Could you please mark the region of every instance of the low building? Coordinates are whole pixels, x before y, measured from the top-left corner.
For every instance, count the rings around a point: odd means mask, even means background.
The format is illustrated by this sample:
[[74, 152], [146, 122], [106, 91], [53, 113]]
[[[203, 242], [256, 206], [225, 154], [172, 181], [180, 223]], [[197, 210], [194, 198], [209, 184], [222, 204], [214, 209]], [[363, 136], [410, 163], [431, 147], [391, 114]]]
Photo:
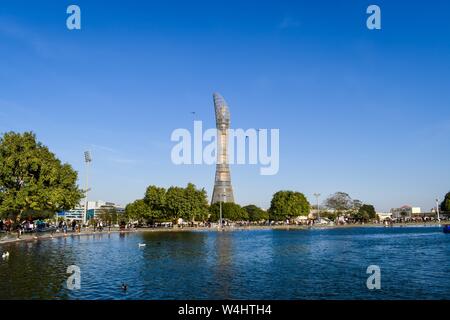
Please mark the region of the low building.
[[[95, 201], [88, 201], [87, 212], [87, 221], [93, 218], [97, 218], [100, 213], [106, 210], [115, 210], [119, 215], [124, 213], [126, 211], [123, 207], [112, 202], [108, 202], [100, 200]], [[58, 213], [58, 217], [62, 217], [68, 220], [82, 220], [84, 213], [84, 203], [71, 210], [64, 211]]]
[[388, 212], [390, 213], [382, 212], [377, 212], [376, 214], [379, 220], [382, 221], [386, 220], [387, 219], [392, 219], [392, 213]]
[[396, 219], [407, 218], [411, 218], [414, 216], [420, 215], [421, 213], [421, 208], [419, 207], [413, 207], [409, 205], [405, 205], [399, 208], [393, 208], [389, 211], [392, 213], [392, 218]]
[[121, 206], [111, 202], [101, 201], [103, 200], [98, 200], [96, 201], [88, 201], [88, 219], [91, 218], [97, 218], [98, 214], [105, 211], [106, 210], [113, 210], [117, 212], [119, 214], [123, 214], [126, 210]]

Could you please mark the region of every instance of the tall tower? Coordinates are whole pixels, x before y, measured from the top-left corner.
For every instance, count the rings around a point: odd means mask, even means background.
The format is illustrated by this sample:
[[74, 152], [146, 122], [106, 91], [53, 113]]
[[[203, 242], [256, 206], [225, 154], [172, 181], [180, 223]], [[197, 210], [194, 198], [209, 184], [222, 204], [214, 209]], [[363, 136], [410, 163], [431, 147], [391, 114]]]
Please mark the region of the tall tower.
[[228, 131], [230, 124], [230, 114], [227, 103], [221, 95], [217, 93], [213, 93], [216, 120], [217, 136], [217, 156], [215, 180], [214, 188], [212, 198], [212, 204], [219, 202], [234, 202], [234, 198], [231, 183], [231, 178], [228, 160]]

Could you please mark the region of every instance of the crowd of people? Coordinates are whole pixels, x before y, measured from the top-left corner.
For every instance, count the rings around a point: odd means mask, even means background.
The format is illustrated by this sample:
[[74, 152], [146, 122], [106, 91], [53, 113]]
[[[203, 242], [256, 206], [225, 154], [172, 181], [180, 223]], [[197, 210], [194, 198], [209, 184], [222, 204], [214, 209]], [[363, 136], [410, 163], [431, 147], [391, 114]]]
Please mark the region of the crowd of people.
[[15, 221], [11, 219], [0, 219], [0, 232], [8, 234], [12, 232], [16, 232], [18, 239], [24, 233], [29, 233], [49, 231], [54, 227], [50, 223], [40, 219], [34, 220], [30, 219], [26, 219], [22, 221]]
[[[110, 232], [111, 228], [111, 224], [107, 224], [100, 220], [91, 220], [87, 225], [83, 225], [81, 220], [66, 220], [62, 219], [58, 221], [50, 220], [45, 221], [40, 219], [35, 220], [31, 219], [26, 219], [20, 222], [12, 219], [0, 219], [0, 234], [8, 235], [16, 233], [19, 240], [23, 234], [34, 234], [35, 237], [38, 233], [49, 232], [52, 236], [55, 232], [67, 234], [69, 232], [76, 233], [80, 233], [83, 227], [89, 227], [89, 230], [96, 232], [100, 232], [107, 228]], [[127, 227], [120, 224], [121, 229], [125, 229]]]
[[[99, 219], [91, 219], [87, 225], [83, 225], [81, 220], [66, 220], [62, 219], [58, 221], [51, 220], [45, 221], [40, 219], [34, 220], [30, 219], [26, 219], [20, 222], [9, 219], [0, 219], [0, 233], [6, 234], [17, 233], [17, 238], [20, 239], [21, 235], [25, 233], [34, 234], [35, 238], [38, 232], [48, 232], [52, 233], [59, 232], [66, 234], [70, 231], [73, 233], [80, 233], [83, 227], [87, 227], [87, 230], [95, 232], [101, 232], [106, 228], [111, 232], [112, 223], [106, 223]], [[257, 222], [241, 221], [230, 221], [224, 218], [221, 226], [228, 227], [272, 226], [289, 225], [300, 225], [304, 226], [323, 225], [340, 225], [367, 224], [360, 221], [355, 221], [351, 219], [335, 219], [338, 221], [332, 221], [324, 217], [319, 219], [294, 219], [283, 221], [261, 221]], [[400, 219], [394, 219], [388, 218], [382, 221], [377, 219], [366, 222], [370, 224], [378, 224], [386, 226], [392, 226], [401, 224], [434, 223], [441, 223], [449, 221], [448, 216], [441, 216], [439, 221], [434, 217], [425, 216], [423, 217], [407, 217]], [[203, 222], [183, 222], [179, 223], [165, 222], [145, 225], [145, 227], [156, 228], [210, 228], [217, 227], [219, 223]], [[132, 229], [139, 227], [144, 227], [144, 225], [121, 222], [119, 225], [115, 225], [119, 230]]]

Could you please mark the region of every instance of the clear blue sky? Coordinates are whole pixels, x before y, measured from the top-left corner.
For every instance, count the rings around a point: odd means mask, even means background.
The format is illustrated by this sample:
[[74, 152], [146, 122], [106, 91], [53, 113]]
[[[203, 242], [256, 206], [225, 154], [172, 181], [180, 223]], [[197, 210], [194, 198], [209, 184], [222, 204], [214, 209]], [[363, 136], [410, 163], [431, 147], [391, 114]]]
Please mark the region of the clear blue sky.
[[[344, 191], [382, 211], [405, 204], [417, 205], [429, 210], [434, 204], [434, 199], [450, 190], [450, 4], [446, 1], [218, 1], [39, 1], [1, 0], [0, 5], [0, 132], [32, 130], [60, 159], [73, 165], [83, 179], [83, 151], [90, 147], [93, 157], [91, 174], [92, 198], [126, 203], [142, 196], [147, 185], [184, 185], [190, 181], [206, 189], [211, 197], [215, 166], [174, 166], [170, 158], [170, 133], [177, 128], [192, 128], [192, 110], [207, 126], [214, 127], [212, 92], [219, 91], [229, 103], [233, 126], [241, 128], [280, 128], [280, 170], [276, 176], [260, 176], [258, 166], [232, 166], [232, 179], [236, 201], [242, 204], [255, 203], [267, 208], [274, 192], [281, 189], [292, 189], [304, 192], [313, 203], [313, 192], [320, 192], [324, 197], [336, 191]], [[382, 30], [372, 32], [366, 28], [366, 7], [377, 3], [382, 9]], [[82, 13], [82, 30], [70, 32], [66, 27], [66, 9], [69, 4], [80, 5]]]

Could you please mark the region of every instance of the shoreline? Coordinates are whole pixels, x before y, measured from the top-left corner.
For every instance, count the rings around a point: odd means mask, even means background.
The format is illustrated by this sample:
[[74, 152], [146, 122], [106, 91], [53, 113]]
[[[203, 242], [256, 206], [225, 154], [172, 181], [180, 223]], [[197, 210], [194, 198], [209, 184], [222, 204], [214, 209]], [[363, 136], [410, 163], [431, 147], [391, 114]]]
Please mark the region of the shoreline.
[[[39, 236], [35, 234], [22, 234], [20, 239], [16, 237], [16, 233], [12, 233], [1, 238], [0, 239], [0, 245], [22, 242], [33, 241], [48, 240], [58, 238], [108, 234], [119, 233], [133, 233], [156, 232], [203, 232], [207, 231], [212, 232], [219, 232], [219, 229], [212, 227], [182, 227], [168, 228], [163, 227], [159, 228], [144, 228], [120, 230], [117, 228], [112, 228], [110, 231], [106, 230], [100, 231], [86, 230], [79, 232], [69, 232], [65, 234], [61, 232], [56, 232], [52, 234], [46, 234]], [[404, 223], [391, 226], [385, 226], [381, 224], [370, 223], [366, 224], [329, 225], [316, 225], [312, 226], [300, 225], [287, 225], [261, 226], [257, 225], [253, 226], [245, 226], [225, 227], [223, 232], [243, 231], [262, 230], [305, 230], [314, 229], [318, 230], [344, 228], [376, 228], [411, 227], [440, 227], [444, 224], [432, 222], [434, 223]]]

